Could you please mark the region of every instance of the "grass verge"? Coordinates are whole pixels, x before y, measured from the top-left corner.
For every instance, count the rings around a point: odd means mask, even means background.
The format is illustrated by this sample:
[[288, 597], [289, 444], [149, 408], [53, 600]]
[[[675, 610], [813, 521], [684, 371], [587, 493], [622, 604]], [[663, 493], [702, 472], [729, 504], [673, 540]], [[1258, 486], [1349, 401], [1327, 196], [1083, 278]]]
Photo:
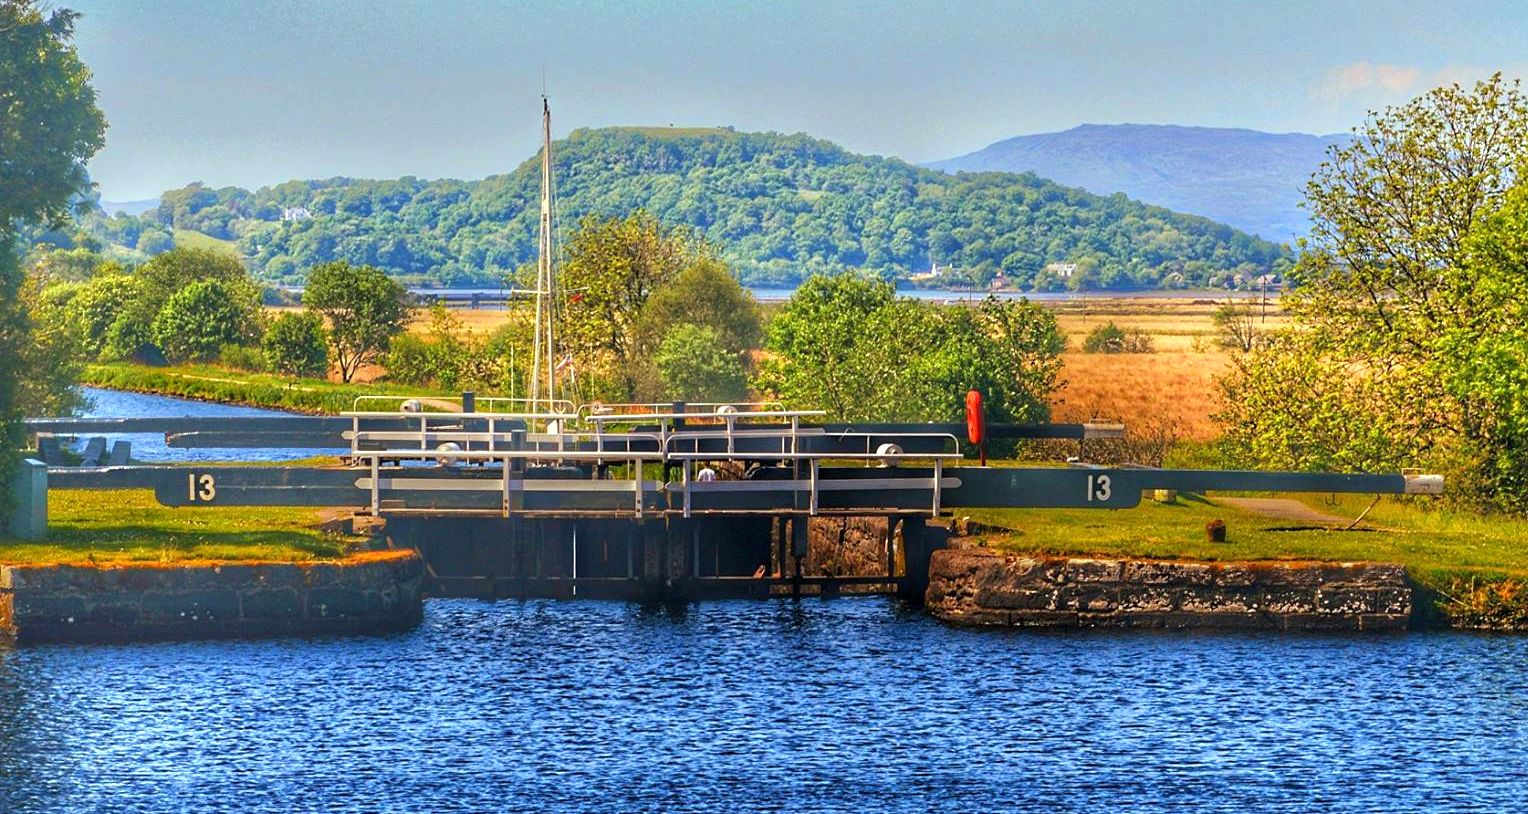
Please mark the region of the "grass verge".
[[58, 490], [50, 493], [49, 519], [51, 531], [45, 540], [31, 542], [0, 538], [0, 564], [225, 561], [309, 561], [341, 558], [363, 539], [326, 533], [315, 528], [323, 517], [319, 511], [284, 508], [169, 508], [158, 505], [151, 490]]
[[82, 373], [81, 383], [89, 386], [180, 397], [199, 400], [318, 414], [334, 414], [351, 409], [355, 398], [364, 395], [452, 395], [442, 392], [432, 392], [425, 388], [371, 383], [339, 383], [318, 379], [301, 379], [278, 374], [254, 373], [213, 366], [192, 365], [157, 367], [127, 363], [89, 364]]

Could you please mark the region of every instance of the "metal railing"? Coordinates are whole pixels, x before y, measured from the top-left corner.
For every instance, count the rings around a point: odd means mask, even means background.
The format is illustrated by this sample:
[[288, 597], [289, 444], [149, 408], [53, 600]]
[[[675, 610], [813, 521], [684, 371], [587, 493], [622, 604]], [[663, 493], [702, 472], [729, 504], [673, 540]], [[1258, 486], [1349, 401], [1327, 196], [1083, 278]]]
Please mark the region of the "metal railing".
[[[801, 419], [825, 416], [823, 410], [786, 410], [778, 402], [585, 404], [574, 408], [572, 402], [488, 397], [472, 401], [473, 412], [425, 410], [450, 400], [421, 397], [358, 396], [355, 410], [341, 415], [352, 420], [349, 436], [352, 463], [367, 469], [372, 512], [381, 513], [381, 492], [404, 487], [428, 491], [502, 491], [504, 515], [511, 513], [510, 495], [517, 490], [558, 489], [631, 492], [639, 516], [648, 487], [642, 465], [656, 463], [681, 469], [677, 483], [658, 483], [655, 490], [681, 493], [683, 516], [691, 517], [695, 492], [780, 491], [804, 494], [808, 514], [819, 512], [821, 492], [841, 489], [928, 490], [933, 514], [940, 512], [945, 462], [960, 459], [959, 439], [948, 433], [828, 432], [821, 427], [801, 425]], [[708, 461], [745, 463], [772, 461], [791, 467], [791, 478], [754, 481], [696, 480], [695, 464]], [[914, 461], [932, 462], [933, 477], [901, 475], [877, 479], [822, 479], [821, 468], [824, 461], [860, 462], [892, 468]], [[546, 480], [539, 486], [525, 476], [526, 467], [547, 464], [591, 465], [601, 475], [629, 464], [629, 479]], [[444, 468], [467, 466], [500, 468], [500, 477], [407, 477], [409, 462], [433, 462]], [[906, 452], [887, 439], [937, 439], [937, 451]], [[397, 411], [360, 410], [361, 405], [388, 401], [401, 406]], [[831, 449], [804, 445], [804, 439], [831, 437]], [[658, 431], [637, 429], [656, 422]], [[411, 400], [418, 409], [400, 409]], [[776, 426], [755, 426], [766, 420]]]

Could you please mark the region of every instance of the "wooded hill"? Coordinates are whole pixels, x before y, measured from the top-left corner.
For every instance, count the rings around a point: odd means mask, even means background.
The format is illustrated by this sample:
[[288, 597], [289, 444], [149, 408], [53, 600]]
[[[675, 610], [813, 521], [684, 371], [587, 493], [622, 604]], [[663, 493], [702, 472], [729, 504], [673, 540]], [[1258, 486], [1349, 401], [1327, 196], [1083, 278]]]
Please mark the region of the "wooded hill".
[[[1141, 288], [1222, 285], [1237, 276], [1247, 280], [1287, 264], [1287, 250], [1210, 220], [1140, 203], [1119, 195], [1100, 197], [1027, 174], [981, 173], [952, 176], [890, 158], [859, 155], [802, 134], [742, 133], [727, 129], [611, 128], [576, 130], [553, 147], [562, 229], [571, 230], [583, 214], [620, 215], [644, 207], [666, 223], [690, 225], [702, 232], [747, 283], [789, 285], [815, 273], [863, 269], [884, 278], [901, 280], [937, 267], [954, 271], [936, 284], [987, 283], [1001, 271], [1017, 288]], [[160, 208], [143, 216], [171, 227], [235, 241], [258, 273], [272, 281], [297, 283], [314, 264], [338, 259], [377, 265], [413, 283], [455, 286], [495, 283], [536, 256], [540, 157], [532, 157], [510, 174], [472, 181], [418, 179], [293, 181], [255, 191], [194, 185], [165, 193]]]

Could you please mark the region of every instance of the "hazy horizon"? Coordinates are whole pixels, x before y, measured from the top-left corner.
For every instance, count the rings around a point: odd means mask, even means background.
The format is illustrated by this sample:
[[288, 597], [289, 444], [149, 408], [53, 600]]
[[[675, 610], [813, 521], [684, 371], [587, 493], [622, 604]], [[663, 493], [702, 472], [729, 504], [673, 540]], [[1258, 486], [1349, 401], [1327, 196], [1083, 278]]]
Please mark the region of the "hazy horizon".
[[90, 165], [103, 197], [116, 202], [149, 198], [192, 181], [254, 188], [296, 178], [480, 177], [513, 169], [535, 151], [544, 72], [558, 138], [576, 128], [621, 125], [731, 126], [748, 131], [804, 132], [861, 153], [892, 155], [917, 163], [961, 156], [1008, 137], [1069, 129], [1080, 124], [1146, 123], [1328, 134], [1347, 131], [1371, 109], [1397, 103], [1442, 82], [1474, 80], [1496, 69], [1522, 76], [1528, 38], [1517, 4], [1489, 0], [1440, 18], [1421, 2], [1219, 4], [1206, 2], [1078, 3], [1066, 6], [920, 2], [867, 10], [840, 3], [781, 2], [761, 7], [696, 3], [500, 2], [465, 0], [434, 8], [404, 1], [259, 4], [62, 0], [82, 13], [77, 38], [111, 126], [106, 148]]

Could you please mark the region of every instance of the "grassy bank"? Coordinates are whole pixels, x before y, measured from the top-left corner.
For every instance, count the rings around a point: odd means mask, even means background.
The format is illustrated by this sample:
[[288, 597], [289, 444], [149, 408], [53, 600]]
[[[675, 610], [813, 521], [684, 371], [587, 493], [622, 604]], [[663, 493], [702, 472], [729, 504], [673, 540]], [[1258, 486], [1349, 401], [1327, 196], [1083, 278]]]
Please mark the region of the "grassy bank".
[[[1244, 560], [1378, 561], [1400, 563], [1423, 592], [1423, 615], [1461, 627], [1500, 629], [1528, 627], [1528, 545], [1528, 520], [1479, 516], [1429, 508], [1408, 501], [1384, 500], [1370, 511], [1363, 525], [1378, 530], [1342, 531], [1298, 527], [1297, 523], [1265, 517], [1191, 495], [1169, 505], [1147, 501], [1137, 508], [1123, 511], [1014, 509], [970, 511], [971, 519], [1004, 529], [987, 536], [986, 544], [1017, 553], [1118, 556], [1219, 561]], [[1369, 504], [1369, 497], [1348, 495], [1331, 498], [1307, 497], [1307, 504], [1323, 513], [1355, 519]], [[1204, 525], [1215, 518], [1225, 521], [1228, 531], [1225, 543], [1209, 542]]]
[[169, 508], [158, 505], [151, 490], [58, 490], [50, 493], [50, 534], [44, 541], [26, 542], [0, 538], [0, 564], [43, 563], [162, 562], [206, 561], [306, 561], [340, 558], [361, 539], [321, 533], [316, 527], [323, 517], [319, 511], [282, 508]]
[[88, 364], [81, 377], [82, 383], [89, 386], [181, 397], [199, 400], [319, 414], [332, 414], [351, 409], [356, 397], [364, 395], [451, 395], [444, 393], [431, 393], [422, 388], [372, 383], [340, 383], [317, 379], [300, 379], [277, 374], [252, 373], [213, 366], [192, 365], [157, 367], [126, 363]]

